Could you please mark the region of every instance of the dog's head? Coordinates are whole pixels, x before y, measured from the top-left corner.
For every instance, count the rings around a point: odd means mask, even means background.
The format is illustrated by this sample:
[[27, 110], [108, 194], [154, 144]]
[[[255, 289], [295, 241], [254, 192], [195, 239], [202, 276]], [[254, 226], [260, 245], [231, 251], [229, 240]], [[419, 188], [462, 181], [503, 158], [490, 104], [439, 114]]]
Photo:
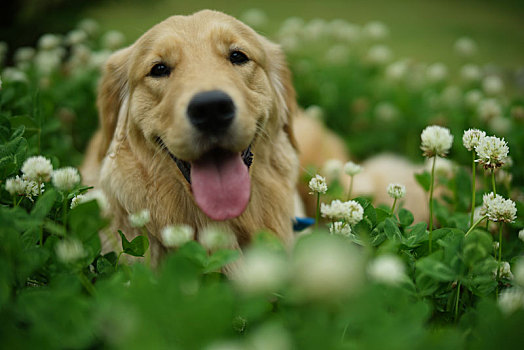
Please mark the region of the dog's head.
[[236, 19], [222, 13], [205, 10], [190, 16], [176, 16], [168, 18], [148, 31], [131, 46], [113, 54], [107, 62], [99, 91], [98, 101], [103, 139], [100, 156], [104, 156], [112, 140], [119, 137], [117, 129], [140, 140], [141, 146], [154, 154], [158, 151], [164, 152], [170, 157], [151, 157], [156, 161], [174, 161], [179, 169], [174, 176], [188, 184], [185, 188], [205, 214], [215, 220], [225, 220], [239, 216], [246, 208], [250, 195], [250, 178], [249, 169], [253, 156], [255, 163], [257, 150], [262, 148], [267, 140], [283, 130], [288, 136], [288, 141], [294, 144], [291, 128], [291, 119], [296, 107], [295, 97], [284, 56], [279, 48]]

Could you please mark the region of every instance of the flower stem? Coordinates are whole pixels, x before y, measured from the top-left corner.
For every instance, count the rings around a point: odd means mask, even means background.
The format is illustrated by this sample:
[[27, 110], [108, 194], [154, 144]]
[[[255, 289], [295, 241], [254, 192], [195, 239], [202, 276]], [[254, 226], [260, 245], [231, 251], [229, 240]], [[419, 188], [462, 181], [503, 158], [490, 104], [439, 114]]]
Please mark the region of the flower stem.
[[475, 161], [476, 155], [474, 149], [472, 152], [472, 193], [471, 210], [470, 225], [473, 225], [474, 219], [475, 204], [476, 200], [475, 198], [476, 194], [476, 165]]
[[318, 228], [319, 219], [320, 215], [320, 193], [317, 193], [316, 213], [315, 228], [316, 231]]
[[460, 280], [457, 286], [457, 289], [455, 305], [455, 313], [454, 317], [455, 319], [455, 323], [458, 319], [458, 309], [459, 309], [460, 293], [461, 283]]
[[493, 190], [493, 192], [495, 196], [497, 195], [496, 188], [495, 177], [494, 173], [494, 169], [492, 169], [491, 172], [491, 179]]
[[467, 236], [480, 222], [486, 218], [487, 218], [487, 215], [486, 215], [482, 217], [477, 220], [470, 228], [466, 233], [465, 236]]
[[78, 271], [78, 276], [82, 284], [87, 291], [91, 296], [95, 295], [95, 290], [93, 285], [81, 270], [79, 273]]
[[502, 232], [503, 224], [501, 221], [499, 228], [499, 245], [498, 260], [497, 279], [497, 286], [496, 293], [498, 299], [499, 291], [499, 283], [501, 275], [501, 266], [502, 246]]
[[394, 214], [395, 208], [397, 202], [397, 198], [395, 198], [393, 203], [392, 206], [391, 210], [392, 214]]
[[436, 159], [436, 154], [433, 158], [430, 186], [430, 191], [429, 206], [430, 212], [429, 233], [429, 253], [433, 252], [432, 251], [432, 241], [433, 219], [433, 202], [434, 180], [435, 167]]
[[350, 178], [350, 183], [347, 196], [347, 200], [350, 200], [352, 195], [353, 185], [353, 183], [354, 175], [351, 175]]

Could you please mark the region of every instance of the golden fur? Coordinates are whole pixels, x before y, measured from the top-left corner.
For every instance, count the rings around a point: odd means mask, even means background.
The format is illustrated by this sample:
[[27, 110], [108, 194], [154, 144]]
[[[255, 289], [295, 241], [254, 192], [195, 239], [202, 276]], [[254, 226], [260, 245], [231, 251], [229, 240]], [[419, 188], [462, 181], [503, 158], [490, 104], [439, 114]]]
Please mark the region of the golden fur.
[[[100, 85], [97, 102], [100, 116], [100, 127], [90, 143], [82, 170], [85, 182], [102, 188], [108, 198], [114, 229], [121, 229], [130, 238], [139, 233], [128, 224], [128, 214], [149, 208], [151, 220], [147, 227], [150, 237], [153, 261], [157, 261], [165, 250], [161, 242], [160, 231], [166, 226], [172, 224], [188, 224], [198, 231], [210, 224], [232, 231], [236, 235], [239, 246], [246, 244], [254, 233], [262, 229], [269, 229], [287, 243], [292, 241], [293, 200], [299, 165], [292, 129], [293, 116], [296, 110], [295, 95], [283, 53], [277, 46], [234, 18], [218, 12], [204, 10], [189, 16], [173, 16], [153, 27], [129, 47], [114, 53], [106, 63]], [[160, 136], [171, 153], [187, 162], [197, 159], [208, 150], [207, 140], [199, 138], [185, 115], [190, 98], [200, 91], [222, 90], [231, 96], [237, 108], [237, 115], [226, 137], [221, 142], [219, 146], [238, 153], [250, 145], [255, 158], [250, 169], [251, 195], [247, 208], [239, 217], [215, 224], [196, 205], [189, 186], [174, 162], [155, 142], [155, 137]], [[173, 67], [171, 75], [164, 80], [147, 77], [151, 67], [161, 61]], [[249, 64], [234, 66], [228, 59], [229, 51], [240, 47], [250, 58]]]

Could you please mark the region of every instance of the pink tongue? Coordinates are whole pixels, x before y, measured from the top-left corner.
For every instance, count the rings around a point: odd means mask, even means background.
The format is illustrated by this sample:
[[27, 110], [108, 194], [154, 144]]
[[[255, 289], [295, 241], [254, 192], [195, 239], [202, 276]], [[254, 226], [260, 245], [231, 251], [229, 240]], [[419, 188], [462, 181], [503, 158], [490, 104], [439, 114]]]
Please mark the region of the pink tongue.
[[250, 195], [250, 178], [248, 173], [248, 169], [241, 158], [240, 154], [221, 152], [205, 156], [197, 161], [191, 163], [191, 186], [193, 194], [197, 204], [204, 213], [213, 220], [221, 221], [238, 217], [246, 209]]

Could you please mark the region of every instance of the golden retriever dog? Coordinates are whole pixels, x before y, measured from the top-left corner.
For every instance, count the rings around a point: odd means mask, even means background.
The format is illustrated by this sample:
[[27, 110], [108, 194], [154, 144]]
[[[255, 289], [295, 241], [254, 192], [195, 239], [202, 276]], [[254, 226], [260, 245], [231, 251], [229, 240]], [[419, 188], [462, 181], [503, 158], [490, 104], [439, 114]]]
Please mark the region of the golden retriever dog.
[[[246, 245], [254, 233], [264, 229], [273, 232], [287, 245], [293, 241], [292, 221], [304, 201], [310, 214], [315, 211], [306, 185], [296, 186], [300, 170], [298, 145], [302, 169], [314, 164], [319, 170], [327, 159], [334, 158], [346, 161], [348, 157], [342, 140], [316, 120], [305, 116], [297, 107], [291, 76], [281, 49], [236, 19], [220, 12], [205, 10], [189, 16], [173, 16], [158, 24], [144, 34], [132, 45], [113, 54], [105, 65], [98, 92], [99, 129], [90, 142], [81, 171], [85, 183], [102, 189], [108, 199], [114, 233], [119, 228], [130, 239], [141, 232], [129, 224], [129, 214], [148, 208], [151, 218], [146, 228], [149, 233], [152, 261], [155, 265], [166, 251], [161, 238], [161, 230], [168, 225], [186, 224], [194, 228], [198, 241], [200, 232], [211, 224], [236, 236], [236, 248]], [[404, 161], [383, 155], [364, 164], [364, 173], [359, 175], [355, 193], [373, 195], [380, 200], [385, 198], [387, 183], [407, 181], [408, 190], [419, 187], [412, 183], [414, 167]], [[407, 207], [416, 211], [417, 218], [427, 215], [421, 205], [424, 195], [420, 189], [407, 198]], [[102, 237], [105, 250], [110, 249], [110, 239]], [[299, 187], [303, 196], [297, 200]]]
[[239, 247], [246, 245], [254, 233], [264, 229], [273, 232], [285, 243], [291, 243], [293, 236], [294, 198], [299, 167], [296, 145], [292, 131], [293, 118], [297, 109], [294, 90], [284, 56], [279, 47], [233, 17], [215, 11], [205, 10], [189, 16], [173, 16], [154, 26], [130, 46], [113, 54], [105, 65], [98, 92], [100, 127], [89, 144], [82, 170], [85, 183], [101, 187], [108, 198], [115, 231], [120, 228], [130, 239], [138, 233], [128, 222], [128, 215], [148, 208], [151, 219], [146, 228], [150, 235], [152, 262], [158, 261], [165, 251], [161, 238], [161, 231], [166, 225], [185, 224], [193, 227], [197, 233], [211, 224], [235, 234]]

